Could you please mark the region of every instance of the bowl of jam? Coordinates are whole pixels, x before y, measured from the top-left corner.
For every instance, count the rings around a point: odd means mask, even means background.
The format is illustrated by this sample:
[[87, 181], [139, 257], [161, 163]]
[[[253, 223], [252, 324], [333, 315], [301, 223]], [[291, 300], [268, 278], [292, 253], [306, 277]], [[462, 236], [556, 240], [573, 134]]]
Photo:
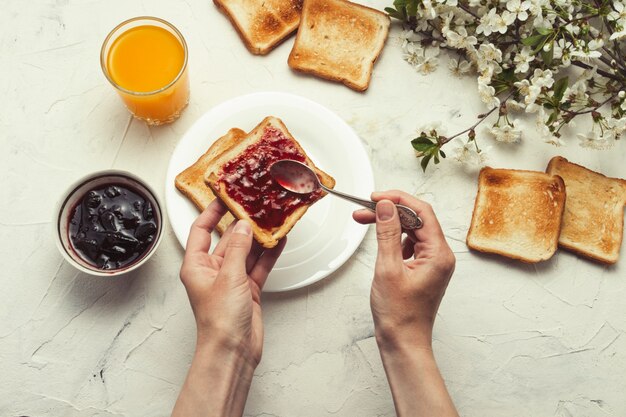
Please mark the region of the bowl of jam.
[[81, 271], [92, 275], [103, 276], [114, 276], [129, 272], [143, 265], [156, 250], [162, 237], [163, 219], [160, 202], [151, 187], [131, 173], [117, 170], [107, 170], [86, 176], [73, 184], [60, 202], [56, 211], [55, 226], [56, 241], [61, 253], [68, 262]]

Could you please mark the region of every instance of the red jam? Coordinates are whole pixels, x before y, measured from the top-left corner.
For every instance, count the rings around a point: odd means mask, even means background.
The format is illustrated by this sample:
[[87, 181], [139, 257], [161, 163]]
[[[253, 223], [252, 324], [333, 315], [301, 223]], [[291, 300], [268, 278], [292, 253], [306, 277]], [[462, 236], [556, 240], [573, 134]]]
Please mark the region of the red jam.
[[224, 165], [218, 181], [224, 184], [226, 193], [244, 208], [248, 215], [262, 228], [268, 230], [281, 226], [287, 217], [298, 208], [316, 202], [322, 195], [322, 190], [317, 190], [309, 194], [297, 194], [286, 190], [273, 180], [269, 171], [272, 164], [277, 161], [287, 159], [305, 162], [305, 155], [278, 129], [271, 127], [266, 127], [262, 139], [248, 147], [234, 159]]

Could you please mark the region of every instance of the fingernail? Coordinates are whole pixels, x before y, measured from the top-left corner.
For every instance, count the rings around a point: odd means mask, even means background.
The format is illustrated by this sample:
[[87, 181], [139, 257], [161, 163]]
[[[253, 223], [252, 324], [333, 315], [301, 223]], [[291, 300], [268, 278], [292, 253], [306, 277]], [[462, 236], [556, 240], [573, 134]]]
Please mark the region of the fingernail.
[[243, 220], [239, 220], [235, 225], [233, 231], [233, 233], [237, 233], [245, 235], [250, 235], [251, 233], [251, 227], [250, 225], [247, 221]]
[[385, 221], [393, 218], [394, 214], [396, 210], [395, 205], [391, 201], [385, 200], [381, 200], [383, 201], [378, 202], [376, 206], [376, 212], [378, 220]]

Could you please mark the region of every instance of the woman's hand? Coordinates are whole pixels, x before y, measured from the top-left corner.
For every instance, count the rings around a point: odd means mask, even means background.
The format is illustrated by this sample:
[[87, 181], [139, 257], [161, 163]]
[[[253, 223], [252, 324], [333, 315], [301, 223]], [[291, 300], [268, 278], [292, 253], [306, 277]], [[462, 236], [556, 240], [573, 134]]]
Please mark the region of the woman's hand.
[[[420, 416], [459, 417], [456, 411], [435, 361], [432, 349], [432, 329], [438, 308], [454, 269], [455, 257], [446, 242], [441, 228], [431, 207], [409, 195], [399, 191], [372, 193], [372, 199], [378, 202], [375, 213], [363, 210], [354, 213], [354, 219], [361, 223], [376, 223], [378, 250], [371, 292], [371, 306], [374, 320], [376, 337], [398, 416]], [[411, 208], [422, 218], [424, 225], [420, 230], [408, 231], [405, 240], [401, 241], [402, 231], [395, 203], [400, 203]]]
[[[355, 220], [361, 223], [376, 223], [378, 250], [371, 293], [371, 306], [379, 343], [390, 344], [407, 342], [413, 346], [431, 348], [432, 329], [438, 308], [454, 269], [455, 258], [446, 241], [441, 228], [431, 206], [401, 191], [373, 192], [372, 199], [378, 202], [376, 214], [366, 210], [359, 210], [354, 213]], [[425, 223], [422, 228], [407, 232], [407, 237], [401, 242], [402, 230], [394, 203], [398, 203], [411, 207]]]
[[210, 255], [211, 233], [227, 210], [219, 200], [214, 200], [192, 225], [180, 274], [181, 279], [186, 289], [197, 324], [197, 341], [196, 350], [188, 375], [173, 412], [172, 416], [240, 416], [243, 412], [253, 372], [261, 358], [263, 343], [263, 328], [260, 299], [263, 286], [285, 244], [284, 238], [274, 249], [265, 250], [253, 240], [250, 224], [245, 221], [239, 221], [230, 226]]
[[227, 209], [216, 199], [197, 219], [192, 225], [180, 274], [181, 279], [186, 289], [196, 319], [198, 343], [202, 344], [210, 341], [221, 344], [242, 354], [256, 366], [261, 358], [263, 339], [263, 327], [261, 315], [261, 291], [269, 273], [283, 249], [285, 240], [273, 249], [265, 250], [253, 239], [250, 224], [245, 221], [239, 221], [232, 224], [223, 235], [212, 254], [208, 254], [211, 244], [211, 233]]

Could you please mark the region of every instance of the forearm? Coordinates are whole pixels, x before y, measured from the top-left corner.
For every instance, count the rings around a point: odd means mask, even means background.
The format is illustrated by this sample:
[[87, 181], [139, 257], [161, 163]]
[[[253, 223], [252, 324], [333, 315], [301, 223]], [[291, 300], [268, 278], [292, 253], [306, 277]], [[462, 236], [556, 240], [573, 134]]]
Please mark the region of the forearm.
[[243, 413], [254, 370], [254, 366], [243, 358], [237, 351], [229, 350], [212, 343], [199, 343], [186, 378], [172, 413], [172, 417], [240, 417]]
[[458, 417], [458, 414], [448, 392], [434, 358], [432, 349], [423, 347], [416, 348], [408, 344], [391, 346], [379, 342], [380, 353], [391, 390], [397, 414], [400, 417], [414, 416], [425, 417], [435, 416], [440, 417]]

